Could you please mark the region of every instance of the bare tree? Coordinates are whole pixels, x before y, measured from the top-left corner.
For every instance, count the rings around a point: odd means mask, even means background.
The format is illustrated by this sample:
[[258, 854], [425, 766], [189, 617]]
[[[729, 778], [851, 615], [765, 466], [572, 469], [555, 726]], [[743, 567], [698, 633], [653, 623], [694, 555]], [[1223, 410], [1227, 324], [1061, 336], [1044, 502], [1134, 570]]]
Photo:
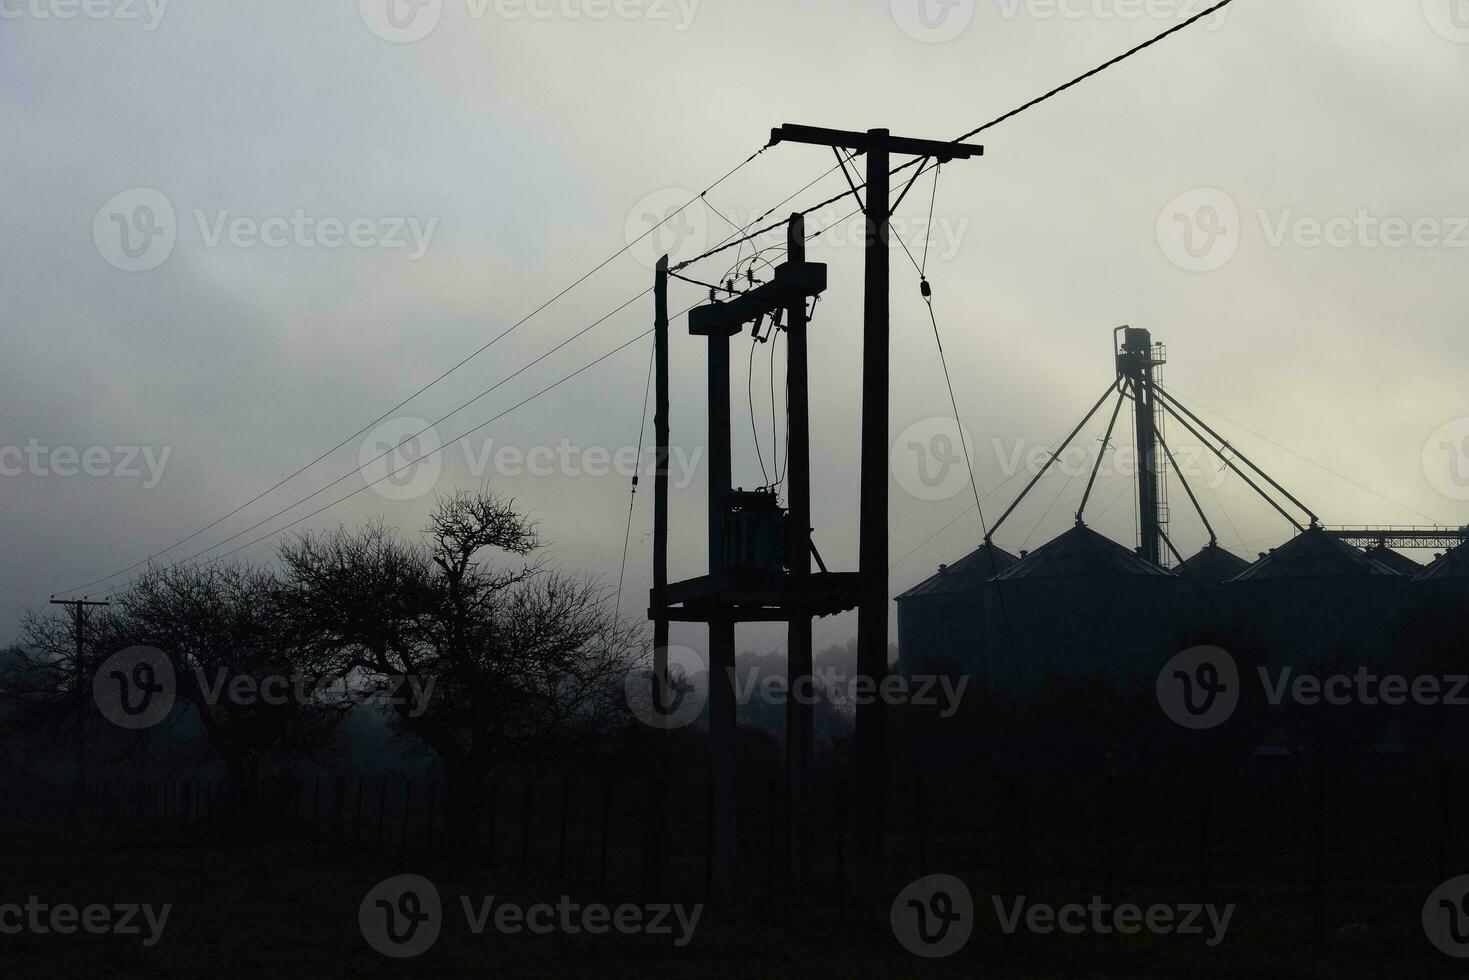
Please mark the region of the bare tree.
[[98, 746], [101, 734], [109, 735], [114, 757], [141, 750], [146, 742], [143, 732], [124, 732], [105, 723], [91, 702], [92, 682], [110, 655], [130, 646], [154, 646], [168, 658], [174, 677], [176, 706], [164, 724], [175, 724], [193, 711], [204, 737], [189, 762], [222, 762], [237, 789], [252, 785], [265, 768], [321, 756], [331, 750], [335, 733], [354, 697], [281, 630], [279, 582], [272, 573], [236, 563], [149, 569], [88, 626], [81, 687], [83, 712], [78, 713], [78, 669], [73, 628], [62, 616], [29, 612], [23, 622], [23, 640], [13, 666], [0, 681], [0, 699], [8, 708], [5, 727], [57, 744], [74, 740], [79, 717], [88, 727], [88, 744]]
[[174, 668], [179, 699], [193, 708], [205, 735], [206, 757], [222, 761], [236, 787], [250, 787], [266, 767], [325, 757], [334, 750], [336, 731], [355, 701], [354, 692], [307, 648], [294, 643], [283, 625], [280, 581], [272, 572], [241, 564], [217, 564], [205, 566], [178, 566], [146, 573], [116, 600], [114, 623], [118, 641], [155, 646], [167, 655]]
[[601, 583], [549, 570], [541, 562], [527, 559], [541, 549], [536, 529], [509, 501], [484, 490], [441, 497], [419, 542], [405, 542], [379, 522], [361, 529], [302, 536], [280, 549], [290, 615], [298, 642], [331, 657], [337, 670], [359, 672], [386, 694], [396, 730], [420, 741], [442, 761], [446, 775], [446, 846], [460, 848], [471, 839], [483, 808], [485, 779], [501, 765], [590, 746], [623, 717], [611, 692], [638, 653], [642, 630], [621, 624]]

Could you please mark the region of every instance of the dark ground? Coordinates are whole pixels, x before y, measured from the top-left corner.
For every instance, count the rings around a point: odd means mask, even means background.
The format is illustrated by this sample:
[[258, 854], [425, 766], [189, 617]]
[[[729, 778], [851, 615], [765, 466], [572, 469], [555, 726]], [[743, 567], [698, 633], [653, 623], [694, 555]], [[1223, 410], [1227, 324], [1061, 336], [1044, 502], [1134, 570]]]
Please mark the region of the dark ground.
[[[1407, 881], [1395, 886], [1335, 878], [1329, 899], [1326, 957], [1313, 968], [1309, 952], [1309, 903], [1292, 865], [1271, 863], [1284, 884], [1271, 884], [1268, 867], [1251, 868], [1250, 880], [1220, 881], [1217, 900], [1238, 902], [1239, 909], [1224, 944], [1209, 950], [1200, 938], [1027, 936], [1020, 943], [1004, 943], [988, 898], [999, 883], [982, 871], [939, 867], [964, 877], [980, 908], [978, 928], [965, 950], [945, 960], [920, 960], [907, 953], [892, 936], [885, 910], [868, 919], [821, 887], [808, 899], [763, 895], [757, 868], [743, 898], [707, 909], [691, 944], [679, 950], [670, 937], [470, 935], [457, 911], [457, 895], [496, 896], [529, 904], [569, 895], [578, 901], [638, 901], [631, 887], [600, 887], [579, 871], [557, 875], [546, 867], [486, 869], [412, 853], [400, 868], [395, 849], [330, 843], [330, 836], [282, 828], [230, 846], [167, 826], [116, 820], [108, 830], [85, 829], [61, 818], [13, 825], [7, 832], [0, 903], [21, 901], [33, 893], [51, 903], [142, 902], [175, 906], [159, 944], [145, 949], [140, 937], [31, 935], [0, 937], [0, 977], [455, 977], [506, 976], [812, 977], [980, 976], [1001, 978], [1182, 977], [1225, 978], [1361, 977], [1376, 980], [1462, 975], [1464, 967], [1431, 949], [1417, 920], [1425, 889]], [[412, 960], [391, 960], [368, 947], [356, 919], [360, 900], [377, 882], [406, 870], [434, 880], [448, 908], [444, 932], [431, 950]], [[1191, 901], [1183, 872], [1176, 882], [1130, 883], [1118, 889], [1118, 899]], [[1086, 899], [1096, 890], [1084, 881], [1049, 878], [1035, 881], [1034, 893], [1056, 903]], [[613, 869], [636, 867], [629, 842], [618, 841]], [[1220, 861], [1231, 868], [1249, 867], [1249, 854], [1232, 854]], [[694, 903], [703, 898], [697, 885], [671, 898]], [[946, 863], [944, 840], [933, 841], [934, 866]], [[680, 871], [697, 881], [697, 862], [685, 861]], [[892, 894], [907, 882], [898, 874]]]

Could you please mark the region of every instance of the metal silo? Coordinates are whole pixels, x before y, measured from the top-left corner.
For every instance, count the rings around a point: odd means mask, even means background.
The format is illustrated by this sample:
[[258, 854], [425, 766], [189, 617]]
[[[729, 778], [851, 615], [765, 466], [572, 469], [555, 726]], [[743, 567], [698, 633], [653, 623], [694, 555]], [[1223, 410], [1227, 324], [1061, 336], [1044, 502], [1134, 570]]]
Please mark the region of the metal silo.
[[951, 565], [940, 566], [937, 573], [897, 597], [897, 608], [900, 658], [903, 672], [910, 675], [939, 670], [955, 669], [984, 680], [986, 591], [993, 576], [1019, 562], [1017, 557], [993, 545], [983, 545]]
[[1024, 558], [996, 578], [990, 590], [987, 623], [989, 661], [995, 684], [1022, 694], [1033, 690], [1047, 672], [1071, 678], [1098, 674], [1117, 680], [1127, 675], [1155, 673], [1173, 652], [1179, 632], [1183, 584], [1178, 576], [1081, 524], [1077, 525]]
[[1234, 624], [1242, 633], [1261, 643], [1271, 663], [1303, 667], [1344, 661], [1349, 664], [1380, 663], [1391, 654], [1393, 639], [1406, 607], [1408, 578], [1325, 532], [1320, 526], [1312, 526], [1264, 557], [1228, 583], [1225, 593]]

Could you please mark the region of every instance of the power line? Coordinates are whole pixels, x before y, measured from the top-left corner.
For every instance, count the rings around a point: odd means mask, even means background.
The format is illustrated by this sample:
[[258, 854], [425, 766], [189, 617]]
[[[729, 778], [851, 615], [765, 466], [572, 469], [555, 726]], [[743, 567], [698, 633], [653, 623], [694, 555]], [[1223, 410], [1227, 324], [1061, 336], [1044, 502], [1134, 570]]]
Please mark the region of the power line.
[[233, 542], [307, 502], [365, 470], [370, 466], [406, 445], [493, 392], [523, 373], [586, 334], [651, 291], [650, 287], [533, 360], [495, 383], [442, 417], [403, 439], [399, 443], [307, 495], [231, 536], [204, 549], [185, 561], [190, 561], [218, 548]]
[[104, 583], [143, 566], [219, 525], [286, 484], [369, 431], [485, 352], [605, 268], [695, 203], [700, 200], [769, 149], [769, 145], [762, 147], [708, 186], [704, 191], [648, 228], [644, 233], [626, 244], [581, 277], [561, 290], [524, 317], [363, 427], [265, 490], [258, 493], [231, 511], [154, 554], [119, 571], [76, 587], [65, 589], [61, 593], [76, 592]]
[[[1017, 107], [967, 132], [950, 142], [960, 143], [1003, 123], [1051, 99], [1125, 61], [1230, 5], [1235, 0], [1221, 0], [1208, 8], [1141, 44]], [[762, 228], [746, 236], [742, 241], [723, 244], [694, 258], [678, 263], [674, 268], [681, 270], [696, 262], [764, 234], [784, 227], [786, 222], [782, 221]], [[848, 196], [856, 196], [861, 189], [867, 187], [864, 182], [799, 213], [806, 216]], [[937, 164], [925, 158], [915, 158], [889, 171], [890, 177], [915, 166], [920, 166], [919, 176]], [[838, 164], [807, 185], [808, 188], [843, 167]]]
[[[405, 463], [343, 496], [283, 526], [258, 537], [228, 552], [214, 557], [203, 563], [206, 566], [225, 559], [304, 522], [410, 467], [442, 451], [446, 446], [462, 441], [489, 425], [535, 400], [652, 334], [654, 328], [650, 328], [517, 403], [491, 417], [480, 424], [416, 458]], [[167, 567], [173, 567], [190, 562], [206, 553], [211, 548]], [[105, 595], [111, 595], [121, 591], [128, 586], [120, 586]], [[281, 516], [285, 511], [273, 516]]]
[[[620, 607], [630, 542], [630, 534], [637, 492], [639, 484], [639, 474], [635, 468], [631, 482], [631, 488], [619, 576], [615, 611], [620, 619]], [[643, 447], [647, 424], [647, 413], [652, 385], [654, 365], [656, 360], [656, 345], [650, 350], [649, 363], [645, 384], [645, 390], [640, 419], [640, 425], [638, 437], [637, 466], [641, 465]]]

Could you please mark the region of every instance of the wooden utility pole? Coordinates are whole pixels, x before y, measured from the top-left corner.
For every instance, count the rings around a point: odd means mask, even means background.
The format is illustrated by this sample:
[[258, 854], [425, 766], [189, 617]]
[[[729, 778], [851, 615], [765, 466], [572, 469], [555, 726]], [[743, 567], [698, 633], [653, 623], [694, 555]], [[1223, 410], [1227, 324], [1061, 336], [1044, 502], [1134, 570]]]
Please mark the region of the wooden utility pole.
[[[874, 693], [887, 673], [888, 617], [888, 502], [890, 314], [890, 270], [889, 239], [892, 210], [890, 176], [892, 153], [906, 154], [944, 162], [982, 155], [982, 146], [893, 137], [887, 129], [872, 129], [865, 133], [787, 125], [772, 131], [771, 143], [792, 142], [827, 146], [866, 154], [863, 333], [857, 682]], [[875, 902], [881, 893], [884, 846], [884, 769], [885, 713], [880, 697], [872, 696], [857, 705], [855, 772], [858, 792], [854, 829], [853, 887], [860, 897]], [[924, 169], [915, 166], [914, 181]]]
[[[734, 686], [736, 628], [734, 618], [719, 613], [709, 619], [709, 669], [707, 674], [712, 752], [713, 803], [711, 832], [712, 886], [716, 894], [727, 889], [738, 867], [736, 764], [736, 700]], [[707, 335], [708, 456], [708, 531], [710, 576], [720, 576], [728, 567], [725, 545], [725, 517], [732, 484], [730, 380], [730, 337], [741, 332], [738, 323], [709, 331]]]
[[[668, 507], [670, 444], [669, 398], [669, 311], [668, 307], [669, 257], [665, 255], [657, 262], [655, 284], [654, 364], [655, 370], [654, 421], [655, 437], [652, 610], [653, 614], [653, 676], [650, 694], [652, 710], [661, 718], [672, 707], [664, 702], [668, 686], [669, 618], [663, 608], [663, 598], [668, 582]], [[661, 738], [660, 770], [654, 778], [645, 829], [642, 877], [644, 893], [652, 900], [661, 892], [666, 861], [666, 831], [669, 778], [666, 733]]]
[[[787, 711], [786, 716], [788, 873], [797, 891], [804, 892], [809, 884], [811, 834], [810, 787], [814, 740], [814, 707], [810, 700], [814, 696], [812, 616], [808, 614], [794, 614], [788, 625]], [[802, 587], [810, 575], [812, 539], [807, 321], [806, 298], [800, 297], [785, 309], [787, 340], [787, 377], [797, 380], [787, 391], [789, 463], [788, 480], [787, 559], [795, 584]], [[799, 264], [806, 263], [806, 237], [804, 216], [796, 214], [791, 217], [787, 233], [787, 260]]]
[[75, 639], [77, 727], [75, 767], [76, 771], [76, 802], [79, 807], [85, 798], [86, 776], [85, 726], [87, 714], [86, 706], [88, 697], [84, 637], [86, 617], [85, 610], [89, 607], [106, 607], [111, 604], [106, 601], [93, 601], [86, 598], [71, 600], [59, 600], [52, 597], [49, 604], [73, 607]]

